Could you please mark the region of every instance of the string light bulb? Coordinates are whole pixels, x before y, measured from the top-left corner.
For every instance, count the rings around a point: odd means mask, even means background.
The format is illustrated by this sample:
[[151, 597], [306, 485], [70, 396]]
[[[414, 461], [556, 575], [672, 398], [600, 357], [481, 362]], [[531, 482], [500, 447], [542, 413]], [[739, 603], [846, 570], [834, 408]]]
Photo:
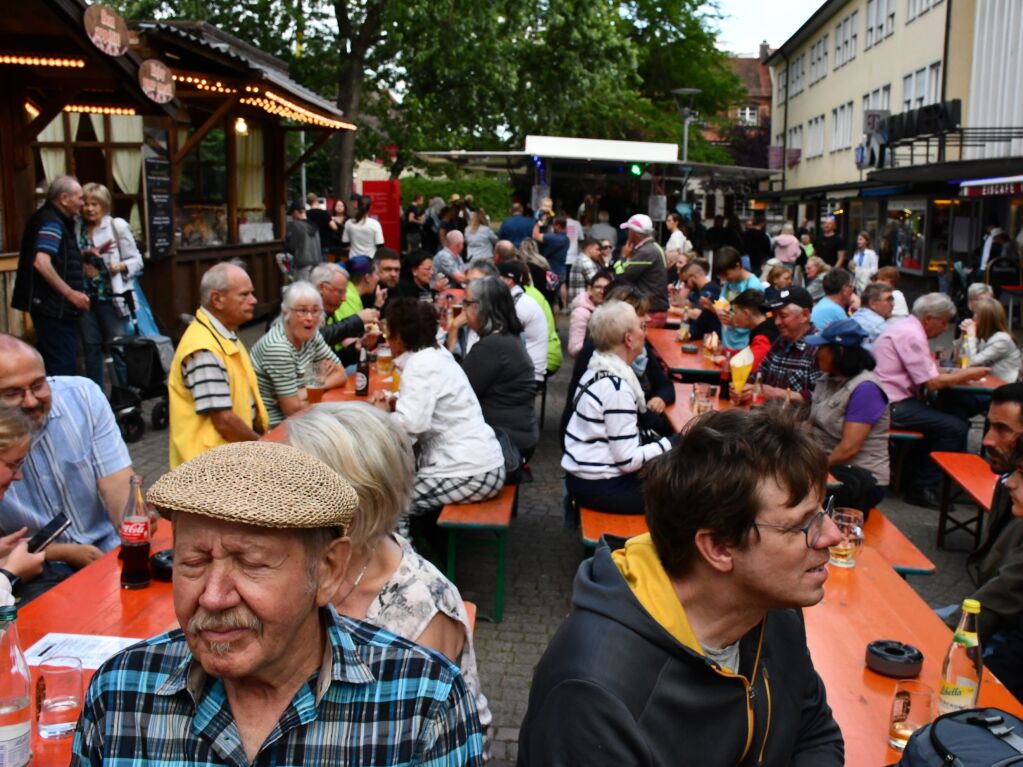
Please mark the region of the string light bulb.
[[234, 127], [235, 133], [240, 136], [247, 136], [249, 131], [247, 123], [244, 117], [239, 117], [235, 120]]

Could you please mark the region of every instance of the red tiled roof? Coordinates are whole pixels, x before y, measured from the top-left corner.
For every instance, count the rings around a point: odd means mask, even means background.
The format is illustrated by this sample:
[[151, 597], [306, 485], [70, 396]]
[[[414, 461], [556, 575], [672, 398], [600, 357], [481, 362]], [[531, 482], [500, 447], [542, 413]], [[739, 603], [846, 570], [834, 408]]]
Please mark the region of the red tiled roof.
[[769, 70], [761, 64], [759, 58], [745, 57], [731, 57], [730, 62], [733, 69], [740, 79], [747, 92], [749, 98], [755, 99], [762, 98], [770, 98], [772, 93]]

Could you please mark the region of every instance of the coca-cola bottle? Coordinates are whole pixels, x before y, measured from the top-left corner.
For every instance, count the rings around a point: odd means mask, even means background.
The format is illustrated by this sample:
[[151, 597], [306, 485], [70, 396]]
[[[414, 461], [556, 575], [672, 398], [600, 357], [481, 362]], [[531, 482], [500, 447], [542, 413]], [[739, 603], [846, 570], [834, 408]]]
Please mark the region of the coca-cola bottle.
[[122, 517], [120, 535], [122, 543], [121, 556], [122, 561], [121, 586], [126, 589], [146, 588], [150, 583], [150, 556], [151, 536], [150, 519], [142, 494], [142, 477], [136, 474], [132, 476], [129, 497]]

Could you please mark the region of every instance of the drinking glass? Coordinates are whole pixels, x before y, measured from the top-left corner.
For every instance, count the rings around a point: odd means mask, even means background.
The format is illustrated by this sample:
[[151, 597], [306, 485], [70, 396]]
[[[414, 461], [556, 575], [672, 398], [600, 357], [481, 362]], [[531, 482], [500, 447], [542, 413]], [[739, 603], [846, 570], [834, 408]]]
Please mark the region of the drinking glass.
[[896, 683], [890, 718], [888, 742], [891, 747], [900, 751], [904, 749], [909, 738], [915, 731], [931, 722], [933, 715], [934, 694], [932, 688], [916, 680], [901, 680]]
[[81, 710], [83, 695], [83, 673], [80, 659], [66, 656], [54, 656], [38, 666], [39, 677], [36, 690], [38, 717], [38, 730], [41, 738], [49, 740], [62, 739], [73, 735]]
[[305, 373], [307, 400], [310, 405], [321, 402], [325, 388], [325, 383], [327, 375], [327, 362], [324, 360], [308, 363]]
[[392, 374], [393, 370], [393, 355], [389, 346], [385, 345], [380, 345], [377, 350], [377, 370], [382, 379]]
[[829, 547], [830, 563], [836, 567], [851, 568], [855, 566], [856, 557], [863, 542], [863, 534], [864, 516], [861, 511], [851, 508], [837, 508], [834, 513], [833, 520], [842, 535], [842, 541], [835, 545]]
[[694, 384], [694, 401], [692, 409], [693, 416], [697, 416], [710, 411], [713, 409], [712, 400], [714, 393], [714, 388], [707, 384]]

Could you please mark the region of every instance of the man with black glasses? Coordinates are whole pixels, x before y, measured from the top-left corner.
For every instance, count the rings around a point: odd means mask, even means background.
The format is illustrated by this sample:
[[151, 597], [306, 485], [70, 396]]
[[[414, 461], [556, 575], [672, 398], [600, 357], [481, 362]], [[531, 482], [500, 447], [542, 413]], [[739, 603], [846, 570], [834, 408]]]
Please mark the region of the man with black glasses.
[[844, 764], [844, 741], [826, 700], [824, 686], [810, 659], [800, 609], [821, 601], [827, 576], [828, 548], [842, 538], [823, 503], [828, 459], [786, 410], [768, 408], [747, 413], [736, 410], [711, 413], [692, 423], [671, 451], [651, 463], [645, 481], [646, 518], [651, 532], [625, 541], [605, 541], [577, 573], [571, 614], [555, 636], [536, 669], [519, 743], [519, 765], [616, 765], [697, 763], [710, 766], [750, 763], [826, 766]]

